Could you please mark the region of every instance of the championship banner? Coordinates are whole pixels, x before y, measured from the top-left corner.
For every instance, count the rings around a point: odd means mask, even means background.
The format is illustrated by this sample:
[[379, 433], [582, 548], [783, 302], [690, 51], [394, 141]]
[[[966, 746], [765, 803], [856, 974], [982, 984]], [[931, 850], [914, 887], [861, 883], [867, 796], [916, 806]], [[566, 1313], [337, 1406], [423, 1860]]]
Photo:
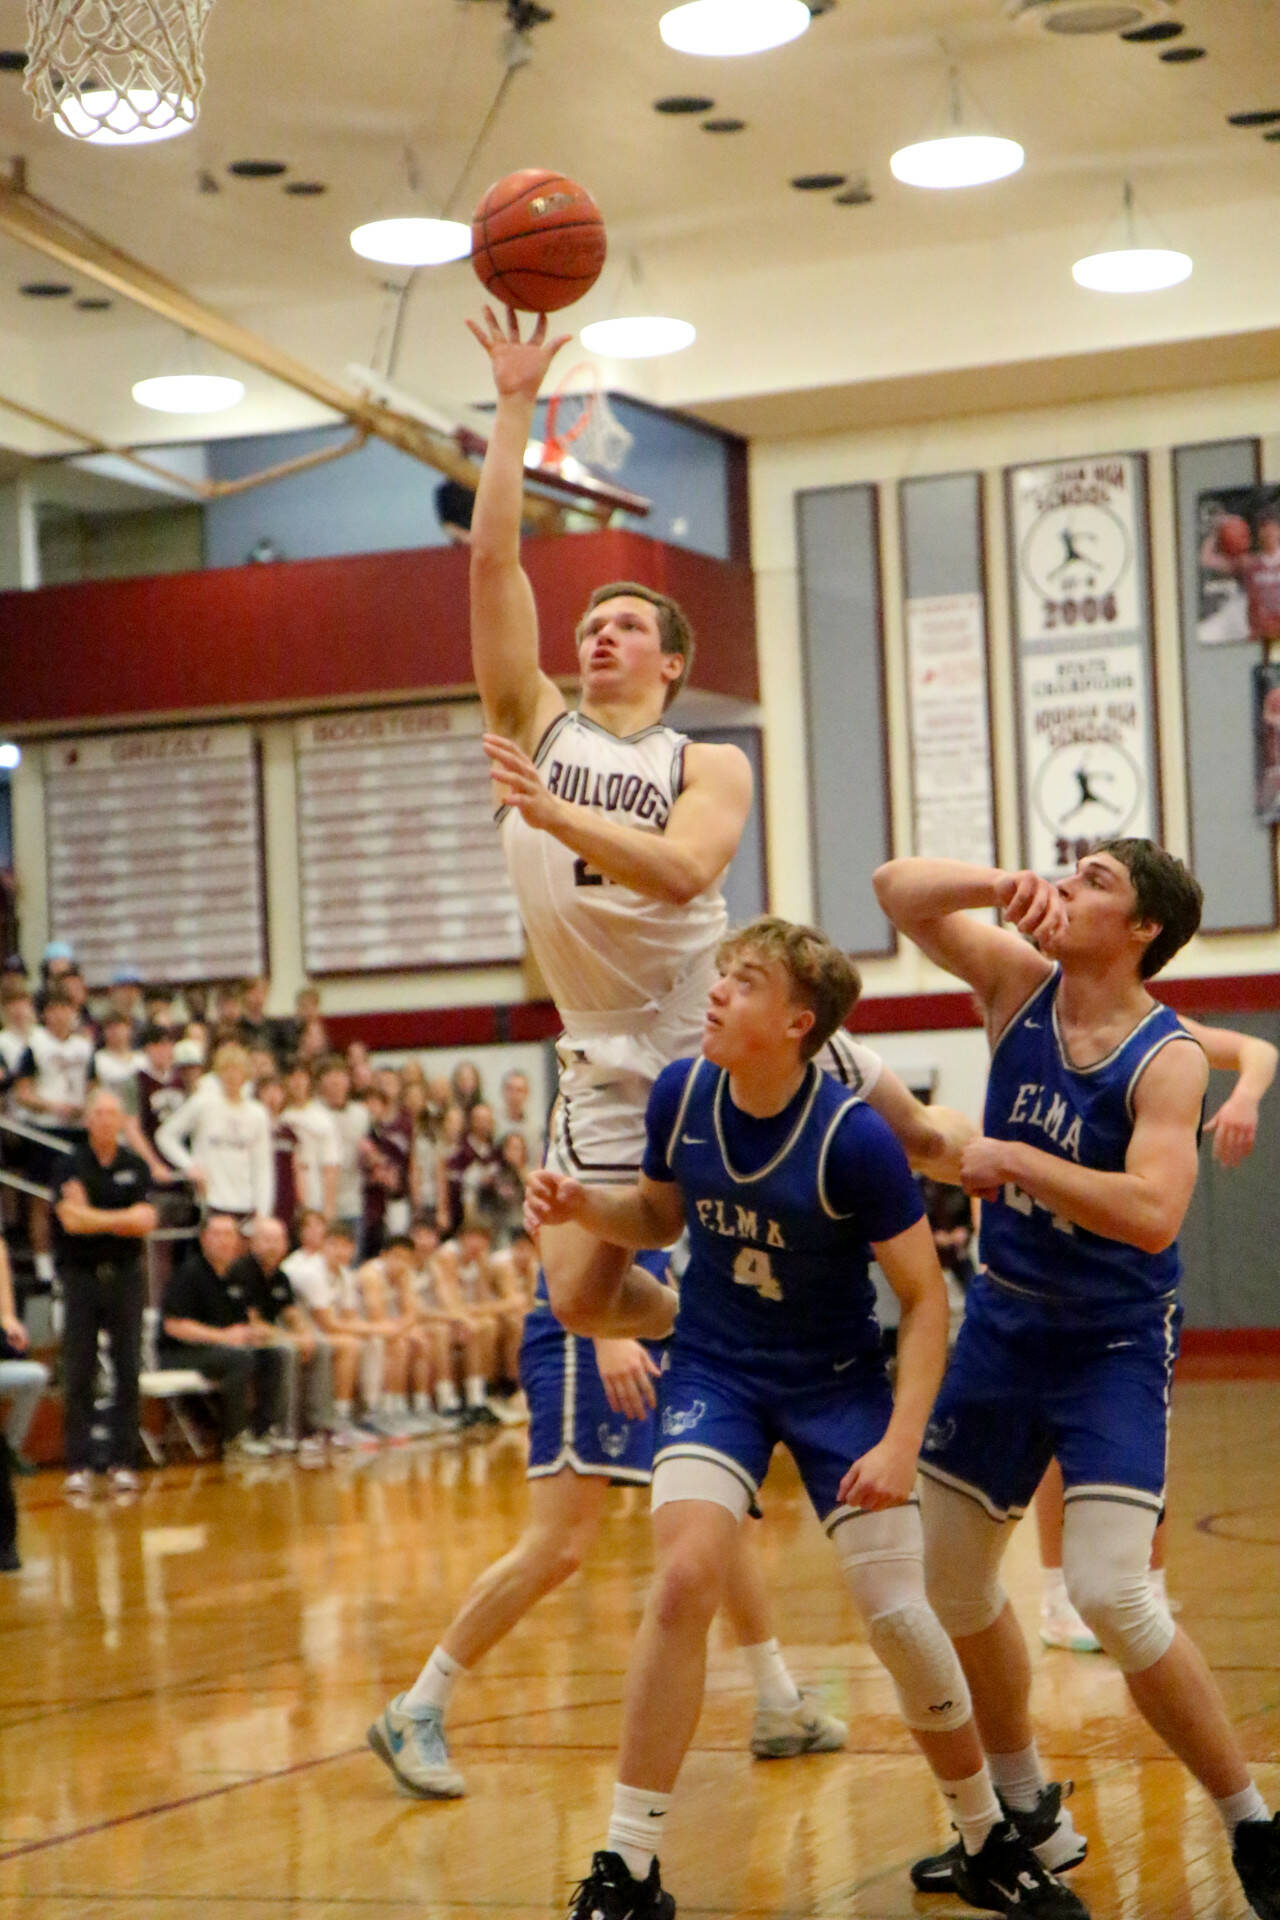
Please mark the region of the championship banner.
[[990, 866], [995, 860], [988, 712], [985, 611], [982, 594], [956, 593], [909, 599], [906, 604], [906, 636], [911, 732], [915, 854], [925, 857], [956, 858]]
[[1135, 456], [1119, 455], [1016, 469], [1008, 475], [1019, 697], [1023, 860], [1049, 879], [1063, 876], [1097, 841], [1121, 835], [1159, 836], [1159, 815], [1152, 716], [1150, 611], [1146, 576], [1145, 471]]

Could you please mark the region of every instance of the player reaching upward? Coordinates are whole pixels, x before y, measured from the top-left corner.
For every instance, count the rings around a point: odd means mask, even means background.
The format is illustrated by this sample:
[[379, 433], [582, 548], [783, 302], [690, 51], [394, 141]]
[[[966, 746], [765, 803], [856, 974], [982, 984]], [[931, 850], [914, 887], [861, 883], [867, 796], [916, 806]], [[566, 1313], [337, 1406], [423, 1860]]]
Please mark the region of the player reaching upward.
[[[813, 1055], [847, 1012], [859, 985], [851, 961], [815, 930], [766, 917], [724, 941], [709, 1001], [700, 1057], [673, 1062], [657, 1080], [647, 1109], [647, 1153], [638, 1186], [590, 1187], [547, 1169], [530, 1177], [526, 1215], [531, 1226], [572, 1221], [633, 1248], [675, 1239], [687, 1222], [691, 1246], [676, 1329], [659, 1386], [660, 1441], [652, 1481], [657, 1568], [628, 1673], [619, 1773], [607, 1839], [573, 1900], [573, 1920], [670, 1920], [675, 1904], [661, 1886], [656, 1855], [672, 1791], [703, 1705], [706, 1632], [723, 1588], [724, 1570], [777, 1443], [786, 1444], [844, 1571], [871, 1645], [894, 1679], [905, 1720], [933, 1769], [962, 1836], [954, 1886], [972, 1905], [1020, 1916], [1082, 1920], [1084, 1906], [1048, 1872], [1000, 1808], [985, 1766], [962, 1672], [947, 1637], [926, 1603], [915, 1481], [918, 1451], [945, 1361], [948, 1315], [945, 1287], [918, 1190], [891, 1130], [861, 1101], [818, 1070]], [[872, 1251], [902, 1304], [896, 1394], [889, 1392], [868, 1269]]]
[[[943, 860], [901, 859], [877, 871], [876, 892], [889, 918], [934, 960], [970, 983], [985, 1007], [992, 1047], [983, 1136], [964, 1148], [964, 1184], [983, 1197], [982, 1270], [968, 1292], [965, 1320], [921, 1455], [929, 1593], [961, 1656], [994, 1775], [1013, 1808], [1035, 1813], [1046, 1792], [1028, 1713], [1030, 1675], [1024, 1639], [998, 1580], [1010, 1522], [1025, 1506], [1053, 1453], [1065, 1478], [1064, 1574], [1071, 1601], [1123, 1671], [1134, 1705], [1213, 1797], [1233, 1842], [1233, 1862], [1256, 1915], [1280, 1920], [1280, 1822], [1269, 1820], [1204, 1659], [1153, 1596], [1147, 1568], [1163, 1500], [1169, 1395], [1179, 1322], [1177, 1236], [1193, 1190], [1207, 1065], [1202, 1049], [1145, 985], [1197, 930], [1201, 892], [1182, 864], [1144, 839], [1103, 842], [1061, 883]], [[916, 1885], [944, 1892], [946, 1855], [916, 1868]], [[998, 907], [1017, 933], [977, 921], [966, 909]]]

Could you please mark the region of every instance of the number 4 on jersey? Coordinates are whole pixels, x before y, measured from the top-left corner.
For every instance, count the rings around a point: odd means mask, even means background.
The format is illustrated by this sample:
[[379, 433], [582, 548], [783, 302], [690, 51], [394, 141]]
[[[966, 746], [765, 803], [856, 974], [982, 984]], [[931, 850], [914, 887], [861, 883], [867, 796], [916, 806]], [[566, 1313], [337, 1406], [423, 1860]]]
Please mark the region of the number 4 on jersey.
[[777, 1302], [783, 1299], [782, 1288], [772, 1268], [768, 1253], [758, 1248], [743, 1247], [735, 1258], [733, 1270], [735, 1283], [753, 1288], [764, 1299]]

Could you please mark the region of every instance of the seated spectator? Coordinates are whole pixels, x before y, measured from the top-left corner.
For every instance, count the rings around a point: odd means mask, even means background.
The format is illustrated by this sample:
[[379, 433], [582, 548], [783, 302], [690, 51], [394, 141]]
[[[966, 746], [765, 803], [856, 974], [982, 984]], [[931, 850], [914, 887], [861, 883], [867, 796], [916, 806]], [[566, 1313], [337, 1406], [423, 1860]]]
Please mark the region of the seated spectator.
[[[57, 1189], [64, 1177], [70, 1151], [83, 1140], [83, 1117], [94, 1046], [90, 1037], [76, 1030], [76, 1003], [56, 984], [46, 993], [43, 1019], [30, 1033], [28, 1047], [15, 1072], [14, 1099], [18, 1117], [53, 1137], [58, 1145], [45, 1147], [32, 1144], [33, 1150], [24, 1156], [29, 1175], [37, 1184]], [[30, 1236], [37, 1278], [50, 1284], [54, 1279], [51, 1202], [34, 1196], [30, 1202]]]
[[[331, 1304], [325, 1309], [312, 1305], [313, 1318], [327, 1337], [345, 1336], [359, 1343], [358, 1378], [365, 1412], [359, 1429], [380, 1439], [403, 1441], [409, 1437], [406, 1397], [409, 1367], [409, 1339], [417, 1314], [409, 1290], [401, 1286], [394, 1268], [390, 1273], [379, 1260], [367, 1263], [354, 1273], [349, 1269], [355, 1238], [343, 1222], [334, 1222], [325, 1233], [324, 1252], [331, 1289]], [[342, 1407], [334, 1406], [341, 1423]]]
[[141, 1063], [135, 1042], [135, 1030], [129, 1015], [118, 1008], [108, 1007], [101, 1022], [102, 1043], [93, 1057], [92, 1076], [95, 1081], [117, 1095], [126, 1114], [135, 1120], [139, 1113], [138, 1077]]
[[450, 1103], [461, 1107], [468, 1115], [472, 1108], [484, 1098], [479, 1070], [473, 1061], [465, 1058], [456, 1064], [450, 1079]]
[[63, 1365], [67, 1477], [63, 1489], [73, 1499], [91, 1495], [93, 1488], [92, 1430], [99, 1330], [107, 1334], [114, 1380], [108, 1467], [113, 1490], [122, 1495], [138, 1491], [139, 1379], [145, 1280], [141, 1241], [157, 1227], [156, 1211], [146, 1198], [150, 1178], [144, 1161], [121, 1142], [125, 1115], [116, 1094], [95, 1087], [84, 1109], [88, 1139], [76, 1148], [58, 1185], [57, 1217], [64, 1237], [62, 1263], [64, 1312]]
[[408, 1227], [410, 1214], [409, 1175], [412, 1139], [406, 1118], [380, 1085], [372, 1086], [364, 1101], [369, 1120], [369, 1130], [358, 1146], [363, 1174], [362, 1249], [370, 1258], [380, 1252], [388, 1235], [401, 1235]]
[[530, 1086], [528, 1077], [521, 1069], [513, 1068], [505, 1074], [501, 1086], [501, 1110], [497, 1119], [497, 1128], [501, 1138], [517, 1131], [525, 1141], [528, 1167], [535, 1168], [541, 1166], [545, 1145], [545, 1129], [540, 1119], [529, 1110]]
[[288, 1233], [277, 1218], [258, 1219], [250, 1235], [248, 1250], [233, 1263], [225, 1280], [228, 1287], [238, 1283], [245, 1288], [251, 1324], [268, 1328], [285, 1361], [284, 1403], [267, 1436], [276, 1451], [300, 1451], [308, 1465], [323, 1457], [324, 1437], [334, 1425], [333, 1386], [330, 1349], [296, 1299], [290, 1278], [282, 1266], [288, 1250]]
[[23, 1450], [36, 1410], [49, 1384], [49, 1369], [29, 1356], [29, 1336], [25, 1325], [16, 1312], [10, 1265], [6, 1243], [0, 1238], [0, 1398], [9, 1402], [0, 1441], [6, 1459], [0, 1463], [0, 1475], [9, 1471], [23, 1473], [34, 1471], [24, 1459]]
[[302, 1214], [299, 1224], [300, 1246], [282, 1262], [297, 1302], [321, 1337], [328, 1343], [332, 1358], [334, 1420], [329, 1436], [332, 1446], [343, 1449], [378, 1445], [376, 1436], [362, 1432], [354, 1423], [354, 1405], [361, 1359], [367, 1341], [375, 1337], [360, 1313], [355, 1277], [351, 1265], [355, 1245], [345, 1227], [328, 1224], [319, 1210], [309, 1209]]
[[539, 1267], [537, 1247], [526, 1229], [521, 1225], [503, 1254], [513, 1278], [514, 1289], [523, 1297], [527, 1307], [531, 1307], [535, 1299]]
[[427, 1076], [426, 1080], [427, 1104], [427, 1115], [437, 1139], [446, 1114], [452, 1103], [448, 1079], [441, 1076]]
[[247, 1093], [249, 1059], [245, 1049], [234, 1042], [224, 1044], [214, 1056], [213, 1073], [159, 1128], [156, 1141], [162, 1156], [190, 1177], [208, 1210], [230, 1213], [243, 1221], [272, 1215], [274, 1203], [274, 1170], [270, 1122], [264, 1107]]
[[[419, 1437], [436, 1430], [436, 1421], [430, 1410], [428, 1397], [434, 1385], [430, 1343], [420, 1336], [419, 1310], [414, 1288], [415, 1266], [413, 1243], [409, 1236], [392, 1236], [379, 1256], [361, 1264], [356, 1277], [363, 1310], [369, 1323], [382, 1328], [383, 1366], [377, 1403], [367, 1397], [369, 1420], [375, 1431], [392, 1440]], [[416, 1413], [410, 1410], [410, 1395], [421, 1410]]]
[[[413, 1339], [422, 1360], [424, 1390], [429, 1390], [438, 1421], [453, 1428], [460, 1424], [463, 1406], [455, 1379], [456, 1314], [444, 1306], [436, 1264], [442, 1240], [432, 1215], [415, 1217], [411, 1231], [412, 1261], [411, 1289], [417, 1313]], [[414, 1401], [415, 1412], [426, 1411], [421, 1402]]]
[[264, 1327], [254, 1325], [248, 1291], [230, 1272], [244, 1248], [236, 1219], [228, 1213], [208, 1213], [197, 1246], [171, 1277], [162, 1297], [159, 1354], [162, 1366], [196, 1370], [220, 1384], [222, 1433], [225, 1454], [233, 1458], [267, 1457], [273, 1449], [266, 1435], [284, 1405], [286, 1362]]
[[514, 1393], [518, 1377], [518, 1356], [527, 1304], [514, 1288], [510, 1269], [494, 1258], [490, 1231], [485, 1220], [468, 1215], [456, 1240], [443, 1244], [435, 1258], [437, 1292], [443, 1309], [452, 1315], [455, 1352], [463, 1365], [464, 1426], [497, 1426], [502, 1417], [488, 1402], [488, 1389], [491, 1382], [503, 1393]]

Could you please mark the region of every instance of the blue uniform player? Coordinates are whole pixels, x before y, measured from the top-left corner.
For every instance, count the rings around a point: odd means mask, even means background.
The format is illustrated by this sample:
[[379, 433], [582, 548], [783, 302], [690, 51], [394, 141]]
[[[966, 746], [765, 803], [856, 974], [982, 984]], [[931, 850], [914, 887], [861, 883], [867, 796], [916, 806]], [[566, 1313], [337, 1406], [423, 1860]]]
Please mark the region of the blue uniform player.
[[[1034, 876], [931, 860], [898, 860], [876, 873], [877, 894], [890, 918], [934, 959], [969, 982], [985, 1007], [993, 1051], [984, 1132], [963, 1150], [964, 1185], [983, 1199], [982, 1274], [970, 1289], [964, 1326], [925, 1441], [923, 1506], [930, 1599], [954, 1640], [971, 1686], [997, 1783], [1019, 1822], [1062, 1865], [1084, 1849], [1044, 1778], [1031, 1734], [1027, 1649], [998, 1577], [1010, 1526], [1056, 1453], [1065, 1485], [1063, 1569], [1070, 1600], [1123, 1671], [1135, 1706], [1214, 1798], [1233, 1842], [1233, 1862], [1256, 1915], [1280, 1920], [1280, 1820], [1269, 1820], [1205, 1661], [1154, 1595], [1147, 1565], [1163, 1501], [1169, 1396], [1178, 1329], [1176, 1238], [1193, 1190], [1207, 1065], [1200, 1047], [1144, 986], [1198, 928], [1201, 891], [1181, 863], [1143, 839], [1102, 843], [1057, 887]], [[949, 1891], [956, 1861], [945, 1855], [919, 1863], [912, 1877], [923, 1890]], [[965, 910], [996, 906], [1017, 933], [990, 926]]]
[[[865, 1622], [869, 1641], [894, 1679], [904, 1716], [946, 1795], [962, 1840], [954, 1887], [973, 1905], [1042, 1920], [1080, 1920], [1086, 1910], [1045, 1868], [1001, 1810], [984, 1764], [960, 1663], [925, 1598], [920, 1521], [914, 1491], [919, 1447], [944, 1365], [948, 1314], [945, 1288], [918, 1191], [893, 1132], [864, 1102], [819, 1070], [813, 1057], [857, 997], [854, 965], [817, 931], [765, 918], [722, 944], [699, 1057], [664, 1069], [649, 1099], [644, 1169], [637, 1187], [588, 1187], [549, 1169], [530, 1178], [527, 1217], [553, 1226], [571, 1222], [620, 1247], [671, 1243], [687, 1223], [691, 1247], [674, 1335], [661, 1375], [652, 1498], [657, 1567], [628, 1675], [618, 1779], [608, 1837], [574, 1899], [574, 1920], [670, 1920], [675, 1904], [661, 1886], [656, 1854], [672, 1791], [702, 1707], [707, 1635], [736, 1539], [779, 1442], [789, 1447]], [[896, 1393], [886, 1378], [868, 1271], [872, 1251], [902, 1304]], [[620, 1310], [632, 1317], [640, 1304], [634, 1277]]]

